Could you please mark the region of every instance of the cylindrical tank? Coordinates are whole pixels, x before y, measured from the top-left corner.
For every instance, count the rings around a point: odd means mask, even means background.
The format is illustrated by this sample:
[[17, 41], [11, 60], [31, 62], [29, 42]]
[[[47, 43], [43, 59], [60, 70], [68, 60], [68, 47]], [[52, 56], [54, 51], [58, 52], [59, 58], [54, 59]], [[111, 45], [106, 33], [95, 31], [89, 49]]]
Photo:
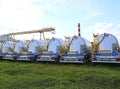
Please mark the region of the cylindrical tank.
[[83, 38], [80, 36], [73, 36], [70, 41], [69, 46], [69, 51], [71, 52], [82, 53], [88, 51], [92, 50], [91, 49], [91, 43], [87, 40]]
[[14, 46], [15, 42], [9, 41], [5, 41], [2, 46], [2, 53], [7, 53], [15, 51], [14, 50]]
[[9, 36], [5, 35], [1, 35], [0, 38], [0, 40], [4, 41], [13, 40], [13, 38]]
[[60, 53], [65, 49], [63, 49], [66, 45], [65, 41], [61, 39], [57, 38], [53, 38], [55, 37], [51, 38], [49, 42], [48, 43], [48, 52], [56, 53]]
[[2, 46], [3, 42], [0, 42], [0, 52], [2, 52]]
[[31, 53], [37, 53], [42, 52], [42, 50], [46, 47], [44, 47], [46, 43], [44, 42], [46, 41], [40, 40], [31, 40], [28, 46], [28, 52]]
[[23, 49], [27, 49], [27, 42], [26, 41], [18, 40], [15, 44], [14, 52], [17, 53], [22, 53], [26, 50]]
[[116, 52], [117, 50], [117, 48], [119, 48], [118, 40], [117, 39], [114, 35], [106, 33], [99, 35], [99, 52]]

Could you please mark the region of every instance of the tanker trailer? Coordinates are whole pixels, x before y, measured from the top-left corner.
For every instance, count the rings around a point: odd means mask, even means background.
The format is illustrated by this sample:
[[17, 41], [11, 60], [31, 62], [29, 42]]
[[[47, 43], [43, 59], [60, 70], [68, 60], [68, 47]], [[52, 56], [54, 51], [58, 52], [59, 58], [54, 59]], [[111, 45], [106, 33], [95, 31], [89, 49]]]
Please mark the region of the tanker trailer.
[[66, 45], [64, 40], [58, 38], [54, 38], [54, 37], [50, 39], [47, 45], [47, 50], [45, 51], [40, 55], [39, 56], [37, 60], [38, 61], [50, 61], [59, 62], [59, 60], [61, 53], [67, 52], [66, 51], [65, 45]]
[[29, 58], [25, 55], [29, 55], [27, 53], [29, 52], [27, 50], [28, 46], [27, 48], [29, 41], [18, 40], [18, 42], [17, 40], [15, 44], [14, 53], [17, 55], [14, 55], [14, 59], [17, 60], [29, 60]]
[[93, 53], [92, 54], [92, 62], [95, 63], [120, 63], [119, 47], [118, 41], [116, 37], [114, 35], [107, 33], [103, 33], [105, 34], [97, 35], [99, 34], [95, 35], [93, 33], [93, 36], [94, 40], [93, 38], [92, 49]]
[[3, 56], [2, 49], [3, 41], [0, 41], [0, 60], [4, 59], [3, 58]]
[[5, 41], [2, 45], [2, 49], [3, 59], [12, 60], [14, 60], [14, 57], [12, 56], [16, 55], [14, 53], [14, 48], [15, 42], [11, 41]]
[[0, 41], [7, 41], [14, 40], [11, 36], [7, 35], [0, 35]]
[[[21, 51], [23, 52], [18, 55], [17, 60], [31, 61], [36, 61], [37, 60], [37, 56], [41, 53], [43, 48], [44, 48], [45, 42], [41, 40], [37, 40], [33, 39], [32, 40], [26, 43], [22, 43], [22, 45], [19, 41], [19, 48], [21, 44], [21, 49], [24, 49], [24, 52], [23, 50]], [[20, 50], [19, 49], [19, 51], [20, 51]]]
[[87, 40], [83, 38], [80, 36], [74, 36], [70, 38], [70, 41], [68, 47], [68, 52], [64, 54], [63, 53], [61, 59], [60, 57], [60, 62], [63, 63], [85, 63], [89, 62], [89, 60], [91, 56], [90, 57], [91, 53], [90, 51], [91, 49], [91, 43]]

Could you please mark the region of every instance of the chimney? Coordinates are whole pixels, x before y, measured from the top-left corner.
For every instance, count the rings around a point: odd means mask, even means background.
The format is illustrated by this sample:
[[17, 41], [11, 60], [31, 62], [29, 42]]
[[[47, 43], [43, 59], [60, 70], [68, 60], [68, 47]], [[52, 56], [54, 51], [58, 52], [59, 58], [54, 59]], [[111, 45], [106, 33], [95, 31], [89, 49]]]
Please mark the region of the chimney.
[[78, 23], [78, 36], [81, 36], [80, 31], [80, 23]]

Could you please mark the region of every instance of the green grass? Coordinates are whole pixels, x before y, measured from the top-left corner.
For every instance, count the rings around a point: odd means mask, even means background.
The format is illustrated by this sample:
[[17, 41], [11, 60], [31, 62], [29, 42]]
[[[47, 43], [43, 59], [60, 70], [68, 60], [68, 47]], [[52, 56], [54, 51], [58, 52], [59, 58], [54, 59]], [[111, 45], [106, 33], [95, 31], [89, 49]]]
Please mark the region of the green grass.
[[63, 64], [45, 63], [39, 63], [21, 62], [2, 61], [0, 61], [0, 89], [120, 89], [120, 65], [110, 64], [96, 64], [94, 65], [90, 64], [86, 65], [78, 64]]

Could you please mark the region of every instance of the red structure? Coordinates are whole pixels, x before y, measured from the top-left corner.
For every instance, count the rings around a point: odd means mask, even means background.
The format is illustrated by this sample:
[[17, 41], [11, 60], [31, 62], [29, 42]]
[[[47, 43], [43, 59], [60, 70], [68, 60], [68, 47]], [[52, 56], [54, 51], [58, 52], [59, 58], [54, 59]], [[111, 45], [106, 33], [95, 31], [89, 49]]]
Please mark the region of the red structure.
[[80, 23], [78, 23], [78, 36], [81, 36], [80, 31]]

